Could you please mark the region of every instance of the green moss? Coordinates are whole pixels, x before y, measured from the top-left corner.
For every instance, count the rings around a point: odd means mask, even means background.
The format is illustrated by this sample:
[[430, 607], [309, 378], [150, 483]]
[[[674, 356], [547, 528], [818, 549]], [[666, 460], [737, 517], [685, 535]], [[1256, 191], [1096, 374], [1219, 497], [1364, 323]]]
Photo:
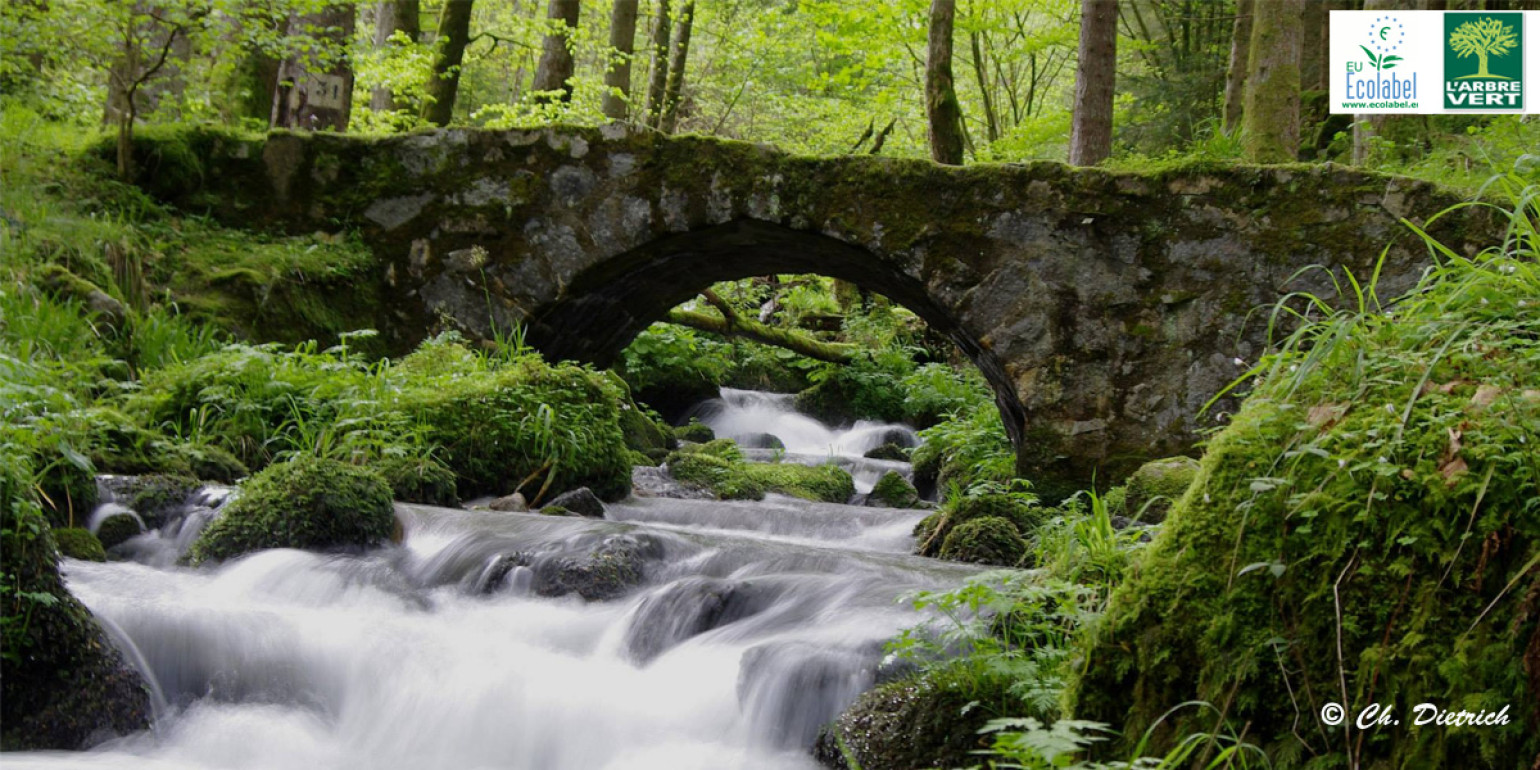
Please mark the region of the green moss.
[[989, 740], [979, 732], [990, 719], [1025, 712], [1023, 703], [1009, 694], [1010, 680], [999, 675], [965, 681], [961, 678], [929, 675], [883, 684], [863, 694], [819, 736], [814, 753], [824, 767], [851, 769], [861, 768], [941, 768], [977, 766], [978, 752], [987, 747]]
[[387, 540], [395, 527], [390, 488], [377, 472], [327, 459], [304, 456], [270, 466], [243, 484], [236, 499], [227, 505], [223, 513], [204, 530], [187, 555], [191, 564], [236, 557], [252, 551], [273, 548], [323, 549], [348, 546], [372, 546]]
[[136, 478], [131, 494], [126, 502], [127, 506], [144, 517], [146, 521], [159, 520], [168, 510], [182, 504], [202, 485], [199, 480], [190, 476], [170, 474], [150, 474]]
[[687, 424], [674, 427], [673, 431], [677, 440], [698, 443], [705, 443], [711, 441], [715, 438], [714, 432], [707, 426], [692, 418]]
[[442, 463], [429, 457], [396, 454], [387, 456], [373, 463], [372, 467], [384, 478], [391, 488], [394, 499], [400, 501], [445, 507], [459, 506], [456, 477], [453, 471]]
[[871, 499], [888, 507], [899, 508], [913, 508], [920, 507], [921, 503], [919, 496], [913, 485], [899, 473], [891, 470], [883, 474], [875, 484], [871, 493]]
[[1158, 523], [1164, 520], [1169, 509], [1180, 499], [1197, 475], [1199, 464], [1197, 460], [1180, 456], [1151, 461], [1144, 464], [1127, 479], [1124, 507], [1127, 515], [1142, 521]]
[[742, 470], [748, 477], [768, 491], [816, 501], [839, 503], [847, 503], [855, 493], [853, 481], [849, 473], [834, 465], [807, 466], [793, 463], [745, 463]]
[[109, 517], [102, 521], [98, 527], [96, 537], [101, 547], [105, 549], [109, 549], [138, 535], [144, 531], [138, 519], [129, 514], [118, 514]]
[[1040, 525], [1054, 515], [1055, 510], [1032, 505], [1013, 495], [1001, 493], [987, 493], [957, 497], [947, 501], [938, 512], [927, 517], [915, 526], [916, 553], [925, 556], [939, 556], [942, 548], [953, 528], [972, 520], [983, 518], [1000, 518], [1012, 523], [1021, 538], [1030, 537]]
[[1101, 498], [1109, 514], [1113, 516], [1126, 516], [1127, 486], [1118, 486], [1107, 491]]
[[54, 529], [53, 535], [60, 551], [64, 556], [81, 560], [102, 562], [106, 560], [106, 555], [102, 544], [95, 535], [85, 528], [72, 527]]
[[1003, 566], [1016, 566], [1026, 552], [1027, 546], [1014, 523], [1002, 517], [986, 516], [969, 520], [957, 525], [947, 534], [938, 554], [941, 559]]
[[684, 451], [675, 452], [668, 457], [666, 465], [671, 476], [680, 481], [701, 486], [711, 490], [720, 499], [739, 499], [758, 500], [764, 497], [766, 486], [759, 480], [744, 473], [744, 463], [732, 461], [709, 453]]
[[43, 468], [37, 477], [43, 510], [51, 524], [63, 527], [83, 525], [97, 503], [98, 495], [94, 474], [82, 468], [62, 455], [46, 454], [34, 462]]
[[[1270, 750], [1274, 768], [1347, 766], [1340, 742], [1316, 740], [1315, 716], [1327, 702], [1344, 702], [1350, 715], [1369, 703], [1387, 704], [1404, 723], [1399, 730], [1365, 732], [1351, 745], [1361, 767], [1523, 767], [1540, 753], [1540, 714], [1536, 714], [1540, 591], [1532, 573], [1540, 552], [1540, 469], [1533, 449], [1540, 434], [1540, 318], [1527, 310], [1540, 294], [1532, 259], [1448, 265], [1395, 306], [1395, 317], [1339, 315], [1306, 329], [1276, 359], [1229, 425], [1211, 440], [1191, 488], [1176, 504], [1139, 566], [1113, 594], [1105, 614], [1085, 644], [1086, 662], [1069, 695], [1075, 717], [1121, 725], [1124, 749], [1175, 704], [1192, 701], [1224, 704], [1231, 726]], [[1407, 730], [1410, 709], [1422, 701], [1470, 711], [1509, 709], [1509, 728]], [[1158, 755], [1186, 733], [1214, 730], [1212, 715], [1178, 715], [1159, 724], [1148, 749]]]
[[[894, 443], [886, 443], [865, 453], [865, 458], [905, 462], [910, 461], [911, 451]], [[939, 453], [932, 458], [931, 462], [939, 464]]]
[[619, 414], [619, 423], [627, 448], [644, 455], [661, 450], [667, 451], [672, 437], [656, 419], [633, 402], [628, 401], [623, 404]]

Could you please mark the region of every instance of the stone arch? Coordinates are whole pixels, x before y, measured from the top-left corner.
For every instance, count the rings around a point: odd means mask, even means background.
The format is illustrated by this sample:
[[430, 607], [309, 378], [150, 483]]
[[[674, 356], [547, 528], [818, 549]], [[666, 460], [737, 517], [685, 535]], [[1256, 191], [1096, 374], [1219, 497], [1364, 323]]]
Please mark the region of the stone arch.
[[966, 331], [945, 305], [930, 294], [922, 282], [859, 246], [821, 234], [754, 219], [738, 219], [722, 224], [664, 236], [611, 258], [576, 275], [559, 298], [530, 312], [527, 341], [549, 357], [582, 360], [606, 367], [647, 326], [714, 283], [776, 273], [810, 273], [840, 279], [884, 295], [915, 313], [936, 331], [948, 337], [976, 365], [991, 386], [1011, 443], [1019, 444], [1026, 414], [1012, 381], [997, 356]]

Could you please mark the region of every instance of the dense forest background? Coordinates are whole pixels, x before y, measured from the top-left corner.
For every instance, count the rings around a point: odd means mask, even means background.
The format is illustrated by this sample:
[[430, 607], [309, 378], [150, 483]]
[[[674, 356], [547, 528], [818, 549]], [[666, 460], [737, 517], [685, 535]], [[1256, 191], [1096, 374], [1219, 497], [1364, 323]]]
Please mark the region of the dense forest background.
[[1486, 116], [1333, 116], [1326, 113], [1326, 53], [1331, 9], [1521, 9], [1525, 0], [1279, 0], [890, 0], [867, 3], [809, 0], [391, 0], [378, 3], [334, 3], [316, 0], [29, 0], [0, 8], [0, 30], [10, 43], [0, 60], [0, 83], [14, 110], [23, 104], [52, 120], [131, 131], [142, 124], [197, 122], [259, 130], [280, 127], [386, 134], [448, 124], [502, 128], [559, 122], [584, 125], [623, 119], [669, 133], [695, 133], [758, 142], [805, 154], [875, 153], [956, 163], [1048, 159], [1136, 165], [1175, 158], [1334, 161], [1377, 166], [1454, 183], [1476, 183], [1538, 140], [1533, 122]]

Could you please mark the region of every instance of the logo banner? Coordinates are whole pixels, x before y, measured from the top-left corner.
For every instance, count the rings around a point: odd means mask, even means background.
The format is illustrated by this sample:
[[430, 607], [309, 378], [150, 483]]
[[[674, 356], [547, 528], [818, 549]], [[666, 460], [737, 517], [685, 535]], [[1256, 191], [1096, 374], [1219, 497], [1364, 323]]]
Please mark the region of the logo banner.
[[1428, 114], [1516, 114], [1540, 112], [1540, 106], [1530, 92], [1540, 81], [1540, 60], [1531, 41], [1540, 12], [1520, 11], [1467, 12], [1459, 11], [1332, 11], [1330, 15], [1330, 111], [1335, 114], [1391, 113]]

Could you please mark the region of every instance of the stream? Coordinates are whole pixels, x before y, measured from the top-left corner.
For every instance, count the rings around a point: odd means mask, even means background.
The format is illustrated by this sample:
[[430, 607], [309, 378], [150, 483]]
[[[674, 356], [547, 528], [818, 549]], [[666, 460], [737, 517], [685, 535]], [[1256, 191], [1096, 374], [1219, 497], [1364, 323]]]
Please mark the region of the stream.
[[[758, 502], [638, 497], [607, 506], [606, 520], [398, 505], [402, 543], [349, 556], [272, 549], [204, 570], [174, 566], [175, 557], [216, 511], [223, 495], [212, 489], [177, 520], [118, 547], [134, 560], [99, 563], [64, 561], [69, 587], [109, 628], [131, 660], [138, 660], [156, 691], [156, 728], [82, 752], [6, 753], [6, 768], [518, 768], [532, 770], [650, 768], [814, 769], [808, 750], [821, 728], [871, 685], [903, 667], [884, 658], [883, 642], [921, 618], [898, 598], [912, 591], [955, 587], [979, 568], [911, 556], [911, 529], [928, 512], [818, 503], [775, 495]], [[701, 419], [724, 436], [776, 435], [785, 445], [782, 461], [835, 461], [852, 470], [864, 492], [881, 473], [907, 464], [861, 458], [863, 450], [911, 430], [868, 423], [837, 431], [793, 410], [783, 396], [728, 390], [720, 402], [701, 406]], [[553, 596], [553, 575], [604, 549], [629, 556], [641, 570], [619, 595], [587, 602], [572, 591]]]

